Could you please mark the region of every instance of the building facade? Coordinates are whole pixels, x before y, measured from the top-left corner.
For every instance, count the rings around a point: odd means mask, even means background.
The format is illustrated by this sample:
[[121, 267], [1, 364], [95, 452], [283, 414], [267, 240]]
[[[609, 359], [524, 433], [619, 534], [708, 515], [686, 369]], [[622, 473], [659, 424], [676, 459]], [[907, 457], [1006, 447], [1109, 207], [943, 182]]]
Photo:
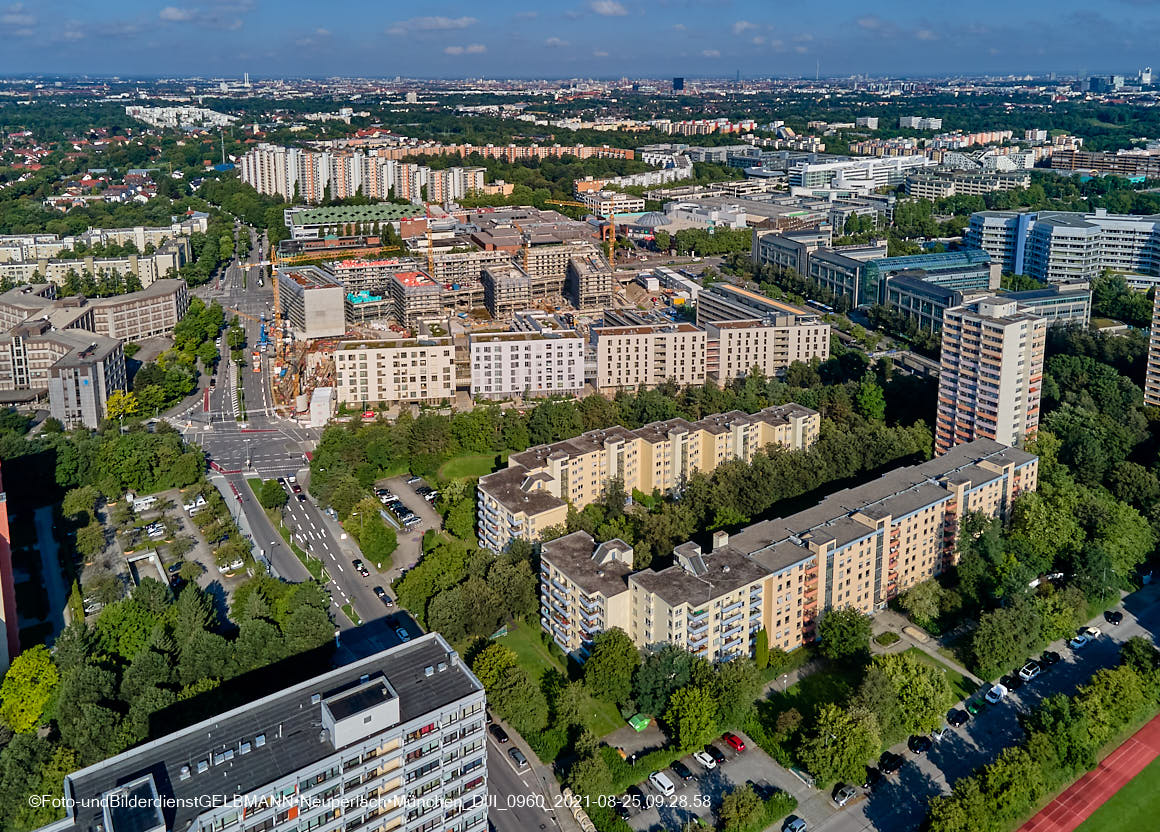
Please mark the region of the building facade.
[[681, 386], [704, 384], [707, 367], [707, 333], [689, 323], [635, 326], [593, 327], [591, 336], [595, 344], [597, 361], [596, 385], [599, 391], [649, 389], [670, 380]]
[[345, 341], [340, 343], [334, 352], [337, 400], [343, 404], [364, 406], [373, 404], [418, 403], [437, 403], [454, 398], [456, 381], [453, 341], [448, 337], [435, 338], [414, 338], [377, 341]]
[[348, 317], [347, 311], [348, 303], [345, 287], [329, 272], [317, 267], [306, 266], [280, 270], [273, 277], [278, 282], [279, 302], [283, 316], [296, 338], [309, 340], [319, 338], [340, 337], [346, 333]]
[[18, 614], [16, 604], [11, 547], [11, 534], [9, 526], [6, 492], [0, 479], [0, 629], [0, 672], [5, 672], [13, 659], [20, 651]]
[[471, 372], [471, 394], [473, 399], [497, 399], [524, 396], [576, 395], [584, 388], [584, 340], [573, 330], [554, 329], [550, 330], [470, 334], [469, 341]]
[[1047, 323], [1042, 317], [1020, 310], [1015, 301], [1000, 297], [987, 297], [944, 312], [935, 441], [936, 453], [944, 453], [957, 444], [980, 438], [992, 439], [1007, 445], [1021, 447], [1026, 439], [1034, 436], [1038, 426]]
[[440, 635], [427, 634], [134, 748], [65, 776], [64, 793], [69, 802], [64, 818], [42, 828], [42, 832], [160, 832], [169, 828], [201, 832], [298, 826], [322, 832], [358, 828], [374, 832], [420, 832], [435, 829], [457, 832], [483, 832], [487, 827], [487, 757], [485, 737], [485, 696], [482, 685]]

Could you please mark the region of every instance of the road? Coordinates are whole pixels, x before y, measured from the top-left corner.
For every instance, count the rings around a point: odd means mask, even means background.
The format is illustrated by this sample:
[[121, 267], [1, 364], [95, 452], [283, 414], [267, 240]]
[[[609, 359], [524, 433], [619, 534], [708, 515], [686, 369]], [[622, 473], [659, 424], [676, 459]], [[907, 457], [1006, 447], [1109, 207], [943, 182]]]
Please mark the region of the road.
[[[487, 736], [488, 788], [491, 804], [488, 815], [490, 828], [498, 832], [532, 832], [536, 830], [556, 830], [560, 828], [555, 816], [553, 800], [545, 795], [545, 791], [538, 779], [542, 775], [530, 766], [518, 773], [508, 752], [512, 744], [499, 744], [489, 730]], [[535, 759], [533, 753], [525, 746], [520, 746], [529, 760]], [[513, 730], [506, 729], [510, 736], [518, 736]]]
[[1133, 636], [1143, 636], [1152, 641], [1160, 625], [1160, 588], [1153, 584], [1125, 599], [1123, 624], [1115, 628], [1099, 620], [1091, 622], [1105, 633], [1095, 643], [1075, 652], [1059, 641], [1048, 648], [1061, 654], [1062, 661], [1008, 697], [1008, 701], [988, 707], [961, 728], [951, 729], [949, 738], [935, 745], [930, 754], [916, 757], [902, 746], [892, 749], [907, 758], [907, 763], [866, 798], [841, 810], [834, 810], [827, 794], [804, 789], [794, 792], [801, 805], [798, 813], [809, 821], [811, 830], [830, 832], [859, 832], [872, 829], [887, 832], [916, 829], [922, 824], [930, 796], [950, 791], [950, 784], [993, 760], [1002, 749], [1016, 743], [1024, 736], [1017, 719], [1020, 709], [1033, 709], [1043, 698], [1059, 693], [1071, 694], [1098, 670], [1118, 665], [1120, 646]]

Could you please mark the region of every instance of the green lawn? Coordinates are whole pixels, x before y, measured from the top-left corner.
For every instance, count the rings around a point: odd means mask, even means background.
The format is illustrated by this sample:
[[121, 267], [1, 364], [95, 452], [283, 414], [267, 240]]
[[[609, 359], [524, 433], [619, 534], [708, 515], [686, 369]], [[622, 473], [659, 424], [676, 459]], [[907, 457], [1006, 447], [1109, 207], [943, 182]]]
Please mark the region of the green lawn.
[[[567, 665], [551, 654], [541, 640], [538, 630], [525, 625], [511, 625], [508, 634], [496, 640], [516, 653], [520, 664], [534, 680], [539, 680], [547, 670], [554, 669], [567, 676]], [[598, 737], [602, 737], [626, 725], [615, 705], [586, 696], [586, 702], [582, 710], [585, 716], [585, 726]]]
[[497, 453], [460, 456], [453, 458], [444, 463], [438, 470], [438, 478], [443, 481], [459, 479], [476, 478], [493, 472], [497, 467]]
[[957, 700], [968, 698], [978, 690], [977, 686], [960, 673], [916, 647], [910, 647], [904, 652], [923, 662], [940, 669], [945, 673]]
[[1076, 832], [1118, 832], [1122, 830], [1140, 830], [1151, 828], [1160, 812], [1160, 757], [1149, 765], [1114, 795], [1077, 828]]

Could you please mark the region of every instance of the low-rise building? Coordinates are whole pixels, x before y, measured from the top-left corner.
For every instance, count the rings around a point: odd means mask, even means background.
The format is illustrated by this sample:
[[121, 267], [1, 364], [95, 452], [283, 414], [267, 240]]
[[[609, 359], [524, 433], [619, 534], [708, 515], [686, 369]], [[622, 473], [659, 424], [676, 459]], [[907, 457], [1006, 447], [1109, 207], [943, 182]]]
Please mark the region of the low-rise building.
[[420, 338], [404, 338], [376, 341], [345, 341], [340, 343], [334, 352], [337, 398], [340, 403], [351, 405], [434, 403], [454, 399], [456, 379], [453, 343], [451, 337], [424, 337]]
[[746, 376], [755, 369], [768, 377], [782, 374], [794, 362], [808, 362], [815, 358], [823, 361], [829, 358], [830, 325], [816, 319], [811, 323], [800, 323], [793, 315], [758, 319], [720, 321], [706, 323], [707, 341], [706, 375], [720, 385]]
[[579, 197], [588, 207], [591, 212], [602, 217], [609, 217], [615, 214], [633, 213], [643, 211], [645, 206], [645, 199], [616, 191], [608, 191], [602, 190], [593, 192], [587, 191], [580, 193]]
[[1029, 171], [1007, 172], [987, 171], [989, 172], [951, 172], [938, 174], [932, 173], [915, 174], [908, 177], [906, 183], [907, 194], [913, 198], [934, 200], [963, 195], [981, 195], [989, 193], [1030, 187], [1031, 180]]

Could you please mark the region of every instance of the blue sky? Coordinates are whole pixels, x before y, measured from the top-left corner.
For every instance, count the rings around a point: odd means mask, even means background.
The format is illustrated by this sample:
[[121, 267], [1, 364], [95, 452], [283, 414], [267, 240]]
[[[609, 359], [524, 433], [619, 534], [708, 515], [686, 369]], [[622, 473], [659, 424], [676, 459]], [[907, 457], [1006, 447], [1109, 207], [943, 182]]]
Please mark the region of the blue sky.
[[583, 0], [402, 3], [397, 0], [101, 0], [0, 0], [0, 74], [77, 73], [134, 75], [279, 76], [549, 77], [702, 76], [811, 76], [820, 60], [822, 75], [912, 75], [1054, 71], [1133, 72], [1143, 65], [1160, 65], [1160, 0], [1060, 0], [903, 2], [899, 0], [806, 2], [783, 0]]

